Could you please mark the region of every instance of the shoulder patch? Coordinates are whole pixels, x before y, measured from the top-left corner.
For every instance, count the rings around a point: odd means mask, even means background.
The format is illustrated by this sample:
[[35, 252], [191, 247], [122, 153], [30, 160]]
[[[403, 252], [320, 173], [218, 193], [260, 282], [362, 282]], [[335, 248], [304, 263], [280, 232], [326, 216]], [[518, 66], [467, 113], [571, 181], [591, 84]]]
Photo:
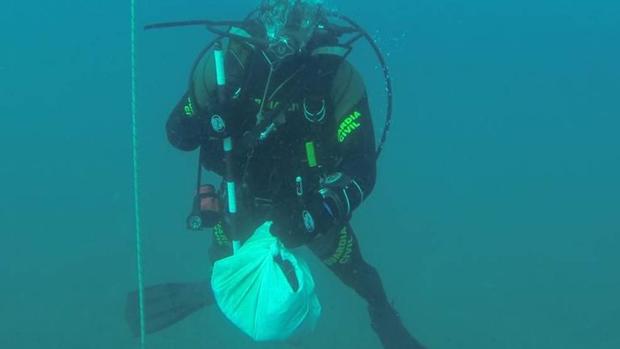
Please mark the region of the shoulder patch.
[[349, 115], [342, 120], [339, 124], [337, 138], [338, 136], [338, 142], [342, 143], [347, 138], [358, 129], [361, 125], [359, 120], [362, 115], [359, 111], [355, 111]]

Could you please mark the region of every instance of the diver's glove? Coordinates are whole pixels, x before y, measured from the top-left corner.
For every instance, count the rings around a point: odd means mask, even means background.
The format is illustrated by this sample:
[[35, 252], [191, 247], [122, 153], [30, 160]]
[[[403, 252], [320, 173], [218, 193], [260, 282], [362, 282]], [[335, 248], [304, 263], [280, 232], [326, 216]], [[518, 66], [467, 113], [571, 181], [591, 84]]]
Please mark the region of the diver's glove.
[[320, 189], [307, 197], [305, 205], [282, 205], [285, 209], [276, 210], [279, 214], [274, 215], [271, 232], [278, 237], [288, 247], [301, 245], [309, 242], [319, 234], [324, 234], [335, 227], [341, 226], [350, 220], [353, 210], [360, 205], [364, 197], [361, 187], [349, 177], [341, 173], [336, 173], [327, 177], [322, 181]]
[[299, 218], [298, 220], [300, 210], [299, 203], [289, 201], [287, 202], [282, 202], [275, 206], [270, 217], [272, 224], [269, 231], [275, 236], [288, 248], [294, 248], [303, 245], [311, 238], [304, 235], [301, 226]]
[[335, 221], [321, 196], [318, 193], [313, 195], [306, 205], [302, 206], [298, 204], [281, 205], [280, 209], [276, 209], [272, 217], [273, 222], [270, 230], [273, 235], [279, 238], [282, 243], [288, 248], [295, 248], [310, 242], [318, 233], [326, 231]]

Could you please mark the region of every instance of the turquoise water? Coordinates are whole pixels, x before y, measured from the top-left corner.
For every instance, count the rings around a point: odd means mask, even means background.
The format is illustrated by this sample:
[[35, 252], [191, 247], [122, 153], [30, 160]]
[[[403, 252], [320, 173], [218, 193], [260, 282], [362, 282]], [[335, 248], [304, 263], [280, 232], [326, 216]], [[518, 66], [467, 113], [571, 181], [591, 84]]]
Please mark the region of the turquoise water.
[[[409, 328], [431, 348], [612, 349], [620, 347], [620, 177], [620, 45], [620, 4], [609, 1], [423, 1], [383, 0], [379, 8], [369, 2], [333, 0], [332, 4], [365, 25], [388, 55], [395, 83], [395, 124], [381, 161], [377, 189], [354, 219], [365, 257], [380, 270], [388, 291]], [[0, 172], [0, 348], [138, 348], [123, 320], [125, 294], [136, 286], [131, 181], [129, 91], [129, 6], [128, 2], [63, 1], [3, 3], [0, 13], [0, 153], [3, 160]], [[191, 61], [210, 36], [200, 29], [182, 29], [138, 34], [138, 82], [141, 194], [143, 213], [145, 275], [147, 284], [202, 278], [208, 271], [208, 236], [186, 232], [183, 226], [193, 188], [196, 155], [178, 152], [166, 143], [163, 125], [171, 108], [182, 94]], [[314, 337], [297, 344], [252, 344], [212, 307], [198, 313], [173, 328], [147, 338], [147, 348], [381, 348], [369, 326], [364, 304], [303, 249], [314, 271], [325, 312]], [[209, 17], [218, 19], [242, 17], [254, 1], [227, 2], [186, 0], [138, 2], [139, 25], [161, 20]], [[352, 59], [367, 78], [377, 125], [382, 123], [383, 102], [381, 77], [367, 47], [359, 46]]]

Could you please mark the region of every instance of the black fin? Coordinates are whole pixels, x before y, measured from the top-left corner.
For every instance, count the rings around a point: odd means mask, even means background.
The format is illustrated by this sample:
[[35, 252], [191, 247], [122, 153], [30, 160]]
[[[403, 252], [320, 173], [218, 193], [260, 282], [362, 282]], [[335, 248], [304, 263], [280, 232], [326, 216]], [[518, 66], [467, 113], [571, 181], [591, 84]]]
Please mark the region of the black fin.
[[369, 312], [373, 328], [379, 337], [385, 349], [426, 349], [423, 345], [410, 334], [403, 324], [398, 314], [389, 303], [377, 306], [369, 306]]
[[[151, 333], [156, 332], [166, 328], [180, 321], [203, 307], [213, 303], [214, 299], [209, 282], [197, 282], [193, 283], [168, 283], [147, 287], [144, 291], [144, 299], [145, 333]], [[137, 291], [133, 291], [127, 295], [125, 314], [127, 323], [135, 336], [140, 336], [139, 302]]]

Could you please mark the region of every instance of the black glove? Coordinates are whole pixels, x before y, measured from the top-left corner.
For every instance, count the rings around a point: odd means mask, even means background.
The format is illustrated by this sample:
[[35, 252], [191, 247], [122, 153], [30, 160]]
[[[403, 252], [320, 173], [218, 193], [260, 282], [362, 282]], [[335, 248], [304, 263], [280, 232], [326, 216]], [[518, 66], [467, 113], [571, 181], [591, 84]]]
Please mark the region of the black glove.
[[346, 223], [351, 217], [353, 210], [359, 206], [363, 200], [363, 193], [361, 187], [349, 177], [341, 173], [334, 173], [323, 180], [320, 189], [304, 199], [306, 204], [302, 205], [297, 201], [283, 203], [275, 212], [272, 218], [273, 224], [271, 228], [272, 233], [280, 238], [287, 247], [294, 246], [299, 246], [312, 240], [317, 234], [326, 233], [332, 228]]
[[299, 234], [299, 227], [295, 219], [299, 210], [299, 205], [294, 202], [283, 202], [275, 206], [270, 217], [272, 224], [269, 231], [275, 236], [288, 248], [299, 247], [305, 243], [303, 234]]
[[319, 193], [314, 193], [308, 200], [306, 205], [301, 205], [297, 203], [290, 203], [281, 205], [275, 209], [272, 218], [273, 223], [271, 227], [271, 233], [279, 238], [287, 248], [292, 248], [301, 246], [311, 241], [317, 234], [327, 232], [337, 221], [332, 215], [332, 211], [328, 203]]

